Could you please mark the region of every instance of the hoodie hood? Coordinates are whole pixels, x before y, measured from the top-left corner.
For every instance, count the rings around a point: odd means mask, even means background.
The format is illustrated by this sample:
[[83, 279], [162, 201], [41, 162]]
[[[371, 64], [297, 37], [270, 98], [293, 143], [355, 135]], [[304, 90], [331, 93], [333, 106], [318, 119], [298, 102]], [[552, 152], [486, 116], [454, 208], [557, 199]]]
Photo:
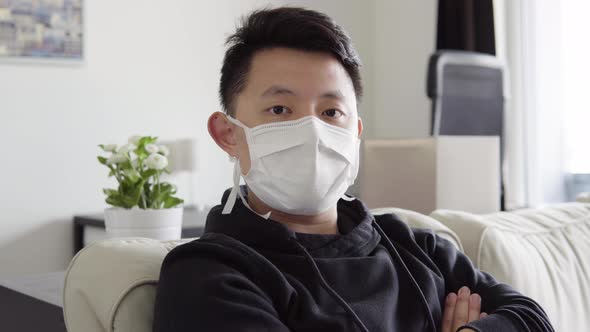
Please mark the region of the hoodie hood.
[[[356, 199], [349, 201], [341, 199], [337, 205], [339, 235], [306, 234], [294, 232], [284, 225], [272, 219], [272, 213], [269, 219], [265, 219], [252, 211], [242, 203], [241, 199], [237, 199], [233, 211], [229, 214], [221, 214], [222, 210], [228, 198], [231, 188], [224, 192], [221, 203], [210, 210], [206, 221], [205, 232], [220, 233], [231, 237], [253, 248], [261, 250], [268, 250], [286, 254], [296, 254], [301, 252], [291, 243], [295, 240], [307, 250], [313, 258], [354, 257], [365, 256], [374, 250], [381, 240], [380, 236], [373, 226], [374, 217], [363, 203]], [[241, 186], [244, 197], [247, 197], [247, 186]]]

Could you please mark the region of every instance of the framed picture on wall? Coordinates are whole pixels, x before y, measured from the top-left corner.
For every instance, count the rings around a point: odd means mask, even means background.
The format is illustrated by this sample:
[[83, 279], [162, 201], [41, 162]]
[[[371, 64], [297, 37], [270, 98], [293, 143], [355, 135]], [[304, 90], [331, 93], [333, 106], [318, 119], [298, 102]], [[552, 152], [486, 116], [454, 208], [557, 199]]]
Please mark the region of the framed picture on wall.
[[19, 61], [62, 60], [77, 62], [83, 60], [84, 33], [83, 24], [83, 0], [0, 0], [0, 61], [6, 59]]

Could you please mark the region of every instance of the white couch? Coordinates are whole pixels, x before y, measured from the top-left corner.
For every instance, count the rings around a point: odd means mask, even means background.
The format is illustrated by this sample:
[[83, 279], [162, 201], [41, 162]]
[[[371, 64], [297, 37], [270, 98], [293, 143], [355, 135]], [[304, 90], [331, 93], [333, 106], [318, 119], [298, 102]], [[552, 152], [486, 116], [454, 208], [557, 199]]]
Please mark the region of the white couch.
[[[469, 256], [477, 267], [494, 275], [503, 282], [507, 283], [536, 300], [545, 308], [557, 331], [585, 330], [590, 326], [590, 230], [590, 203], [569, 203], [539, 209], [486, 215], [475, 215], [458, 211], [436, 211], [429, 216], [406, 210], [389, 208], [372, 210], [376, 214], [394, 212], [412, 227], [431, 228], [438, 234], [448, 239]], [[63, 296], [65, 322], [69, 332], [151, 332], [154, 299], [162, 260], [173, 247], [194, 239], [184, 239], [177, 241], [159, 241], [143, 238], [124, 238], [108, 240], [90, 245], [79, 252], [72, 260], [67, 270]]]

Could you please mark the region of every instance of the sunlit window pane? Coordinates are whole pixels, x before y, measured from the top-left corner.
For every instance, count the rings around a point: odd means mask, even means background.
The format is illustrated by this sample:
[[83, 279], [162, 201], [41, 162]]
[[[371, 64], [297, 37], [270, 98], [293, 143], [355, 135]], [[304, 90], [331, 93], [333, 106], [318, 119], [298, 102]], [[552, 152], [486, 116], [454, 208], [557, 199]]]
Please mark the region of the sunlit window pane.
[[590, 1], [584, 0], [562, 0], [562, 26], [563, 30], [562, 42], [563, 94], [564, 100], [563, 105], [566, 163], [566, 171], [572, 173], [590, 173], [590, 46], [588, 35], [590, 28], [590, 21], [587, 16], [590, 11]]

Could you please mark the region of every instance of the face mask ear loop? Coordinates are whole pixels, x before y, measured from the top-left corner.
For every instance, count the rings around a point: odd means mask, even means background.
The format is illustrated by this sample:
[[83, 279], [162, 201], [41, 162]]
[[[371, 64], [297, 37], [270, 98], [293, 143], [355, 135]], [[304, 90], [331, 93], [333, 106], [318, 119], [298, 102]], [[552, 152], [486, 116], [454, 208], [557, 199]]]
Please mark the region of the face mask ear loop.
[[240, 190], [239, 186], [240, 184], [240, 173], [239, 160], [233, 156], [234, 162], [234, 168], [233, 181], [234, 185], [229, 195], [223, 210], [222, 209], [222, 214], [230, 214], [233, 209], [238, 194]]
[[[240, 180], [241, 172], [238, 159], [230, 156], [230, 159], [233, 159], [235, 163], [234, 168], [234, 185], [222, 212], [222, 214], [230, 214], [236, 202], [238, 195], [245, 206], [249, 209], [254, 212], [254, 211], [249, 205], [247, 201], [243, 195], [239, 184]], [[244, 129], [246, 133], [249, 128], [244, 125], [238, 120], [230, 116], [227, 116], [228, 121]], [[269, 212], [263, 215], [258, 215], [263, 218], [268, 220], [270, 216], [271, 212]]]

